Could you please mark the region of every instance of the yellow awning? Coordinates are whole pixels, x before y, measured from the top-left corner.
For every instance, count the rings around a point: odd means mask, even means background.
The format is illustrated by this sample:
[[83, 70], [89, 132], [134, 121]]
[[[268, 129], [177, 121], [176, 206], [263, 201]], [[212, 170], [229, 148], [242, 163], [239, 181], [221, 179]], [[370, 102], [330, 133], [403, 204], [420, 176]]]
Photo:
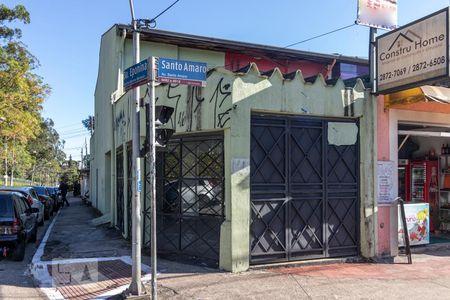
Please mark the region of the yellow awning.
[[385, 96], [384, 100], [385, 109], [395, 105], [399, 105], [415, 103], [423, 101], [423, 102], [434, 101], [445, 104], [450, 104], [450, 88], [441, 87], [433, 86], [423, 86], [406, 90], [386, 95]]

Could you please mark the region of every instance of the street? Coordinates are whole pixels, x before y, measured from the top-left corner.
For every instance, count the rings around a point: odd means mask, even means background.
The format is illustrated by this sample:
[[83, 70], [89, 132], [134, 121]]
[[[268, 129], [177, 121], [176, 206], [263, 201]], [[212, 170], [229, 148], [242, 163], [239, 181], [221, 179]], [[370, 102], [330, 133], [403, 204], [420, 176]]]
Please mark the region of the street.
[[29, 271], [29, 266], [38, 247], [41, 240], [52, 221], [54, 217], [45, 222], [44, 226], [38, 227], [38, 237], [36, 243], [29, 243], [26, 248], [24, 260], [20, 262], [14, 261], [8, 258], [0, 258], [0, 299], [41, 299], [46, 297], [44, 295], [36, 285], [34, 280]]
[[[280, 266], [275, 265], [252, 268], [248, 272], [237, 273], [223, 272], [217, 269], [170, 260], [158, 259], [158, 293], [160, 299], [361, 299], [423, 299], [425, 290], [427, 299], [450, 299], [450, 243], [442, 243], [436, 245], [414, 248], [412, 266], [406, 263], [406, 257], [397, 257], [393, 263], [368, 263], [357, 259], [347, 263], [325, 260], [314, 263], [297, 263]], [[6, 259], [0, 260], [0, 299], [109, 299], [120, 299], [119, 294], [130, 284], [131, 268], [130, 245], [116, 230], [105, 226], [94, 226], [91, 221], [98, 216], [93, 208], [82, 205], [80, 198], [69, 198], [71, 206], [62, 208], [59, 213], [39, 228], [38, 242], [27, 246], [25, 259], [21, 262], [16, 262]], [[143, 282], [150, 293], [150, 258], [144, 250], [143, 255]], [[33, 257], [48, 226], [52, 227], [33, 261]]]

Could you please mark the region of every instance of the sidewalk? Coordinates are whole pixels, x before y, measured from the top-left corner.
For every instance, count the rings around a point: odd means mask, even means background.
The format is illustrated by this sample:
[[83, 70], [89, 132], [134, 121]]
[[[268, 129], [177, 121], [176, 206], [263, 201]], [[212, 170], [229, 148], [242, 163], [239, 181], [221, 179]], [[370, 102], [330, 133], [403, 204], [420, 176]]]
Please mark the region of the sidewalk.
[[406, 264], [406, 257], [399, 257], [394, 264], [344, 263], [320, 265], [309, 265], [293, 267], [277, 267], [264, 270], [252, 270], [241, 274], [221, 273], [204, 273], [162, 274], [159, 279], [159, 294], [161, 299], [422, 299], [450, 299], [450, 246], [442, 247], [439, 253], [432, 251], [423, 251], [426, 253], [413, 255], [413, 265]]
[[[90, 223], [97, 215], [92, 207], [83, 206], [80, 199], [72, 197], [68, 199], [71, 206], [61, 208], [50, 227], [34, 257], [31, 268], [31, 272], [48, 298], [53, 299], [91, 299], [95, 298], [106, 299], [109, 293], [116, 294], [128, 286], [131, 280], [131, 243], [123, 238], [116, 230], [105, 226], [95, 226]], [[143, 276], [151, 271], [148, 267], [143, 266]]]
[[[450, 299], [450, 244], [439, 244], [438, 247], [421, 248], [413, 257], [413, 265], [406, 264], [406, 257], [398, 257], [393, 264], [347, 263], [276, 267], [260, 270], [253, 269], [247, 272], [234, 274], [199, 266], [190, 265], [158, 259], [158, 293], [160, 299], [348, 299]], [[129, 285], [131, 273], [131, 243], [123, 239], [117, 231], [103, 226], [94, 226], [89, 222], [96, 217], [93, 208], [82, 206], [79, 198], [70, 198], [71, 206], [62, 208], [55, 220], [46, 242], [41, 248], [41, 256], [38, 249], [33, 265], [32, 274], [40, 281], [41, 288], [50, 299], [106, 299], [118, 294]], [[143, 253], [143, 280], [150, 293], [150, 257]]]

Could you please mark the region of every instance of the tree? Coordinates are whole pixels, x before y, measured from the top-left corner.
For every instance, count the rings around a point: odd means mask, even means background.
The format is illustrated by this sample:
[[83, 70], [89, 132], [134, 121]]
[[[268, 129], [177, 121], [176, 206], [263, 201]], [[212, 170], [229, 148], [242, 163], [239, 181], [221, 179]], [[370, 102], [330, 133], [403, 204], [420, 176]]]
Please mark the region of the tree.
[[2, 136], [6, 137], [10, 140], [14, 139], [18, 143], [22, 143], [35, 136], [39, 131], [39, 121], [43, 101], [50, 91], [49, 87], [43, 83], [41, 78], [32, 72], [39, 64], [38, 60], [28, 51], [26, 47], [20, 40], [22, 34], [20, 29], [8, 27], [5, 23], [10, 23], [17, 21], [27, 24], [30, 22], [30, 17], [24, 6], [18, 4], [15, 8], [11, 9], [0, 3], [0, 116], [6, 121], [2, 126]]
[[33, 167], [28, 174], [28, 179], [34, 179], [34, 174], [45, 173], [50, 178], [55, 178], [54, 183], [61, 172], [61, 167], [65, 160], [65, 154], [63, 151], [63, 141], [61, 141], [58, 133], [54, 128], [54, 123], [52, 119], [45, 119], [41, 118], [39, 133], [37, 137], [28, 142], [27, 150], [31, 154], [33, 161]]
[[30, 140], [34, 140], [40, 135], [42, 128], [42, 120], [41, 115], [43, 100], [51, 93], [48, 85], [44, 84], [42, 78], [33, 72], [39, 65], [37, 58], [32, 55], [21, 41], [22, 31], [18, 28], [11, 27], [16, 21], [25, 24], [30, 24], [30, 16], [24, 5], [18, 5], [11, 9], [0, 3], [0, 117], [2, 121], [0, 132], [0, 155], [1, 159], [9, 158], [15, 173], [22, 174], [36, 162], [37, 157], [28, 148]]

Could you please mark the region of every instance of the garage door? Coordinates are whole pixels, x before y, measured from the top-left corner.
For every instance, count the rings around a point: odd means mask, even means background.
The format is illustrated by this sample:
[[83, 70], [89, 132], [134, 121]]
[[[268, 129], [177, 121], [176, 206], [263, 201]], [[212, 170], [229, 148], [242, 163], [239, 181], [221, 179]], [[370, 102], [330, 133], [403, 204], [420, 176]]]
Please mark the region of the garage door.
[[[251, 133], [251, 220], [250, 231], [251, 263], [284, 261], [357, 255], [359, 250], [359, 146], [356, 121], [322, 119], [310, 117], [259, 115], [253, 115]], [[355, 128], [355, 142], [342, 145], [328, 141], [328, 125], [342, 123]]]

